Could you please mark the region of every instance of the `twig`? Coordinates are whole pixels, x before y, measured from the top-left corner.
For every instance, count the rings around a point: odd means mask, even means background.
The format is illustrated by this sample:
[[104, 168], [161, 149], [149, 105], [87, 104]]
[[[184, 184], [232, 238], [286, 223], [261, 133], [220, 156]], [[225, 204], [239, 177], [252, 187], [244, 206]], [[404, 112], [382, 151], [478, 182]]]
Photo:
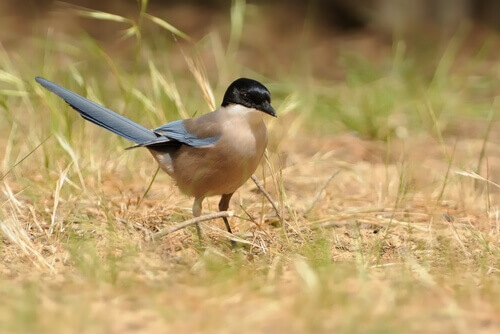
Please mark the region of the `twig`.
[[308, 216], [306, 215], [313, 209], [320, 197], [334, 177], [340, 173], [340, 170], [338, 170], [334, 172], [319, 190], [316, 194], [308, 209], [305, 211], [304, 216]]
[[254, 247], [260, 248], [261, 247], [257, 245], [252, 242], [245, 240], [245, 238], [250, 237], [254, 235], [254, 233], [248, 233], [250, 234], [242, 233], [230, 233], [217, 227], [218, 226], [211, 225], [207, 227], [221, 236], [233, 242], [237, 242], [253, 246]]
[[263, 227], [263, 226], [256, 221], [242, 206], [240, 206], [241, 208], [244, 212], [249, 218], [249, 220], [253, 223], [270, 239], [272, 239], [271, 237]]
[[143, 239], [146, 241], [151, 241], [162, 237], [189, 226], [201, 222], [213, 219], [225, 217], [231, 217], [235, 214], [231, 211], [222, 211], [224, 212], [219, 212], [203, 216], [193, 218], [185, 221], [173, 227], [160, 230], [160, 231], [147, 236]]
[[0, 181], [1, 181], [9, 174], [14, 170], [14, 168], [20, 164], [32, 154], [49, 139], [52, 135], [51, 133], [49, 136], [48, 136], [43, 140], [32, 150], [26, 155], [17, 162], [12, 166], [11, 166], [7, 172], [6, 172], [1, 176], [0, 177]]
[[314, 224], [300, 227], [299, 231], [313, 230], [324, 228], [331, 228], [345, 226], [351, 225], [355, 224], [355, 222], [344, 220], [340, 221], [336, 221], [332, 222], [330, 221], [318, 224]]
[[278, 204], [274, 201], [269, 193], [265, 190], [263, 186], [260, 182], [255, 175], [252, 175], [251, 178], [256, 185], [257, 187], [263, 194], [273, 207], [277, 215], [281, 220], [282, 218], [282, 217], [279, 210]]
[[160, 167], [158, 166], [147, 188], [142, 196], [139, 201], [137, 205], [139, 207], [144, 199], [147, 195], [149, 192], [152, 186], [152, 185], [156, 178], [160, 169]]
[[[479, 157], [477, 166], [475, 172], [476, 174], [480, 174], [482, 162], [485, 155], [486, 148], [487, 144], [494, 120], [495, 112], [494, 103], [495, 105], [496, 98], [495, 98], [492, 104], [488, 118], [488, 122], [487, 127], [483, 141]], [[478, 179], [474, 180], [474, 187], [477, 188], [477, 183]]]

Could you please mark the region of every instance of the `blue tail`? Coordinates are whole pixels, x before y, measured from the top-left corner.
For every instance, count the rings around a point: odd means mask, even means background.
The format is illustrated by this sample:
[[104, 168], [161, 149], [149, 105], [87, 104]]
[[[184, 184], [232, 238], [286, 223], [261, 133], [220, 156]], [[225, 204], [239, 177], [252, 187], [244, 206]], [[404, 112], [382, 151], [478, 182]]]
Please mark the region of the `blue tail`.
[[44, 87], [57, 95], [63, 99], [85, 119], [110, 131], [138, 144], [145, 143], [157, 138], [157, 135], [152, 131], [114, 112], [102, 106], [79, 95], [41, 77], [36, 77], [36, 81]]

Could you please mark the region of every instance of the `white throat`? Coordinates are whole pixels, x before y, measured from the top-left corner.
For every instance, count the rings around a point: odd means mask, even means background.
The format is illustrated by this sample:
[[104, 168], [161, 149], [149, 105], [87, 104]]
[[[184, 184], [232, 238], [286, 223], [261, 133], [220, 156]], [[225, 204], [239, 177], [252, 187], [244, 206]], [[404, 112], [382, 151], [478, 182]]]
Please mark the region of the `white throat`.
[[223, 108], [231, 115], [237, 115], [246, 116], [252, 114], [261, 112], [253, 108], [249, 108], [239, 104], [231, 104]]
[[231, 104], [220, 109], [224, 110], [227, 114], [227, 117], [232, 118], [237, 118], [244, 119], [251, 124], [256, 124], [263, 121], [262, 112], [254, 108], [245, 107], [245, 106], [237, 104]]

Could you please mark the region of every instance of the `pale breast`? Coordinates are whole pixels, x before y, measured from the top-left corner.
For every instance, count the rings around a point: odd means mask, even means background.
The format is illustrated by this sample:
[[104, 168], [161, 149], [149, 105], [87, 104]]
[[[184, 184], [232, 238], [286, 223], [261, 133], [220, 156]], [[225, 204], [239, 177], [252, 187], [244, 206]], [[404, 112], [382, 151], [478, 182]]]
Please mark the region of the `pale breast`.
[[226, 122], [222, 129], [221, 138], [213, 146], [198, 148], [182, 145], [178, 151], [171, 155], [173, 171], [169, 173], [176, 181], [181, 191], [189, 195], [197, 197], [227, 194], [232, 193], [245, 183], [259, 165], [267, 144], [267, 131], [262, 119], [258, 122], [241, 122], [237, 118], [230, 122]]

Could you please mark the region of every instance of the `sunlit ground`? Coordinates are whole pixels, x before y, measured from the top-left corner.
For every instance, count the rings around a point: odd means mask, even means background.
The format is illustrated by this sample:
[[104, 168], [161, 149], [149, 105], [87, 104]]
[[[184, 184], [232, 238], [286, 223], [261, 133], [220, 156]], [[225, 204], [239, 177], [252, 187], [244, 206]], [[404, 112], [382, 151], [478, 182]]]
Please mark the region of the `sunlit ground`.
[[[402, 40], [371, 32], [329, 33], [309, 27], [291, 28], [287, 39], [257, 7], [236, 7], [217, 28], [189, 42], [153, 17], [145, 17], [136, 29], [133, 22], [105, 16], [106, 42], [88, 35], [71, 24], [76, 15], [65, 8], [36, 24], [26, 38], [0, 49], [0, 150], [2, 154], [0, 208], [0, 333], [67, 333], [264, 332], [497, 333], [500, 329], [500, 127], [498, 120], [500, 72], [498, 36], [466, 25], [447, 38]], [[204, 244], [200, 247], [193, 226], [150, 243], [143, 238], [165, 227], [173, 227], [191, 217], [191, 200], [180, 193], [168, 176], [160, 172], [155, 179], [156, 164], [146, 150], [124, 151], [131, 144], [81, 119], [69, 106], [34, 83], [35, 75], [45, 76], [149, 127], [210, 111], [212, 103], [219, 104], [226, 86], [237, 77], [246, 76], [260, 80], [271, 90], [279, 118], [266, 120], [271, 138], [267, 155], [256, 175], [279, 206], [277, 213], [251, 180], [237, 192], [230, 206], [236, 216], [230, 219], [240, 245], [234, 250], [221, 221], [203, 222]], [[216, 211], [218, 198], [211, 198], [204, 204], [204, 214]]]

